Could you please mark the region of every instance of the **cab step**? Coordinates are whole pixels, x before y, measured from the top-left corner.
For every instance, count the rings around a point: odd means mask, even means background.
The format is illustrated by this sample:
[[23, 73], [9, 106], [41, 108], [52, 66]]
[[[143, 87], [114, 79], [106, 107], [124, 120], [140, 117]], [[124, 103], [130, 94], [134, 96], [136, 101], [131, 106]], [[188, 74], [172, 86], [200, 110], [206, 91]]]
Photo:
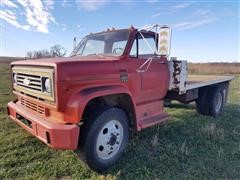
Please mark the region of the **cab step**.
[[157, 124], [167, 121], [170, 117], [170, 115], [165, 112], [161, 112], [163, 113], [156, 115], [149, 118], [144, 119], [139, 122], [139, 125], [141, 129], [143, 129]]

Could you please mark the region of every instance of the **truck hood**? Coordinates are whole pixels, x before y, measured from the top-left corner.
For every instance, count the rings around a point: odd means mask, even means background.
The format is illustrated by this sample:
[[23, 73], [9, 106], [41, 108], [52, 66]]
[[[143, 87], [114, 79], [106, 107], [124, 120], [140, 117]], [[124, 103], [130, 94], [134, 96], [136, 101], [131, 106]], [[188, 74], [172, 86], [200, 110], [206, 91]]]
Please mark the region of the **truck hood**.
[[61, 64], [67, 64], [83, 62], [97, 62], [114, 61], [122, 59], [120, 58], [122, 57], [108, 56], [87, 56], [83, 57], [77, 56], [73, 56], [75, 57], [68, 57], [50, 58], [39, 59], [27, 60], [17, 61], [10, 63], [13, 65], [26, 65], [43, 66], [54, 66], [54, 67]]
[[119, 63], [121, 62], [119, 61], [122, 57], [113, 57], [107, 56], [109, 57], [103, 56], [90, 56], [88, 57], [76, 57], [56, 58], [52, 58], [40, 59], [32, 60], [16, 61], [11, 64], [14, 65], [35, 66], [39, 66], [43, 67], [45, 66], [50, 67], [54, 67], [55, 71], [55, 75], [56, 81], [76, 81], [90, 79], [99, 77], [99, 75], [103, 75], [107, 73], [113, 73], [113, 71], [115, 71], [117, 67], [114, 62]]

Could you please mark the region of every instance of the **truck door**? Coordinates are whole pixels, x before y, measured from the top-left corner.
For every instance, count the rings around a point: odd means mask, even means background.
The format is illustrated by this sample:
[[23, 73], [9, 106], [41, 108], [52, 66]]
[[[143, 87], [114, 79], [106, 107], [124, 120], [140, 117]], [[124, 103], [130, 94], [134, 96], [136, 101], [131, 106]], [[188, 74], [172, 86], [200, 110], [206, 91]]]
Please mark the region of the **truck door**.
[[[156, 46], [157, 46], [155, 34], [151, 33], [142, 33], [145, 39], [145, 41], [140, 34], [137, 34], [133, 43], [130, 53], [130, 57], [128, 65], [130, 74], [136, 81], [132, 82], [138, 92], [138, 96], [134, 98], [136, 98], [139, 103], [143, 103], [147, 101], [159, 100], [165, 97], [168, 85], [168, 69], [167, 62], [166, 58], [162, 58], [155, 56], [152, 50], [156, 50]], [[150, 57], [154, 58], [150, 61], [149, 61], [140, 69], [139, 69], [141, 65], [145, 63]], [[149, 44], [153, 48], [151, 49], [148, 45]], [[146, 41], [149, 43], [147, 45]], [[147, 68], [148, 64], [150, 66]]]

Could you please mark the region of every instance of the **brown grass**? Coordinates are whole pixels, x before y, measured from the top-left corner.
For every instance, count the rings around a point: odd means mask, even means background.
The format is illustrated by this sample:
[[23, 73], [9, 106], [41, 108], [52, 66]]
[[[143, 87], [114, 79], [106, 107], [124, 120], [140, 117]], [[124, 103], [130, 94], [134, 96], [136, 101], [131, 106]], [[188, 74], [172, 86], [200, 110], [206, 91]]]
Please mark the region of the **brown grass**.
[[240, 63], [188, 63], [188, 73], [191, 74], [240, 74]]
[[22, 60], [26, 60], [26, 58], [24, 57], [12, 57], [0, 56], [0, 64], [3, 63], [10, 63], [14, 61]]
[[[191, 74], [240, 74], [240, 63], [188, 63], [188, 73]], [[13, 61], [21, 60], [25, 60], [27, 58], [21, 57], [2, 57], [4, 56], [0, 57], [0, 64], [3, 63], [10, 63]]]

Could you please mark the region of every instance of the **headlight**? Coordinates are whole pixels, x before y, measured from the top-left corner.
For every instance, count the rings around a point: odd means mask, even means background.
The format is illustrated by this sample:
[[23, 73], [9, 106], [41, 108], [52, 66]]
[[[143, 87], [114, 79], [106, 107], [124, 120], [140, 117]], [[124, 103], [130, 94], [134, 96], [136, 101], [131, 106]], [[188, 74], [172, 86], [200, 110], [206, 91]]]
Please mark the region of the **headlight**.
[[51, 93], [51, 82], [49, 78], [44, 78], [43, 81], [43, 91], [49, 93]]

